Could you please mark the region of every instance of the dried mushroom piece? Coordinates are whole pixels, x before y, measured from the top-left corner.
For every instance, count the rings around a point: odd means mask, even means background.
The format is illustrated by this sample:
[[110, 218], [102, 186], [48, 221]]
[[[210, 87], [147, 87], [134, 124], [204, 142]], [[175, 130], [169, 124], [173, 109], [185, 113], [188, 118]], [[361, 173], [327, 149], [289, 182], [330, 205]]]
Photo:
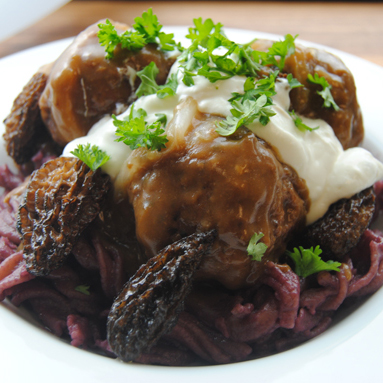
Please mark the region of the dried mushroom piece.
[[305, 242], [310, 246], [320, 245], [324, 255], [333, 259], [341, 260], [343, 255], [357, 245], [361, 236], [369, 226], [375, 210], [375, 196], [372, 188], [368, 188], [348, 199], [343, 199], [331, 205], [327, 213], [320, 219], [311, 225], [307, 227], [304, 237]]
[[215, 230], [207, 233], [195, 234], [176, 242], [159, 252], [157, 256], [152, 258], [138, 270], [136, 274], [129, 280], [115, 301], [109, 314], [107, 327], [109, 344], [114, 353], [124, 361], [130, 361], [136, 359], [141, 353], [149, 351], [162, 335], [170, 330], [175, 324], [179, 313], [183, 308], [183, 302], [191, 287], [193, 274], [200, 264], [203, 255], [208, 251], [216, 236]]
[[6, 144], [6, 149], [9, 155], [19, 164], [23, 164], [29, 161], [42, 143], [52, 141], [49, 133], [42, 120], [39, 105], [39, 99], [45, 88], [47, 81], [48, 75], [38, 71], [25, 86], [14, 102], [10, 113], [4, 121], [5, 127], [4, 139]]
[[33, 173], [27, 188], [24, 200], [19, 209], [17, 228], [22, 236], [22, 240], [27, 270], [34, 275], [46, 275], [61, 266], [70, 252], [77, 238], [86, 227], [100, 213], [101, 205], [110, 187], [110, 181], [108, 176], [101, 173], [100, 169], [93, 171], [84, 163], [76, 158], [60, 157], [46, 163], [38, 170]]

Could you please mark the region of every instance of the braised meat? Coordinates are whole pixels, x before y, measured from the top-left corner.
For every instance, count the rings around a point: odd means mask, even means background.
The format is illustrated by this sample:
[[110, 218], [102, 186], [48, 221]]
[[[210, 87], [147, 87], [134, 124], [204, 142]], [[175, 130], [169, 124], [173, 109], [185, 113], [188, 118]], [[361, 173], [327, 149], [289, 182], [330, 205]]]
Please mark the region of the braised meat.
[[[86, 135], [92, 125], [105, 115], [122, 112], [134, 99], [134, 92], [139, 80], [135, 73], [146, 66], [153, 60], [159, 69], [158, 83], [163, 84], [175, 59], [168, 59], [160, 49], [154, 44], [149, 44], [138, 52], [131, 52], [123, 49], [115, 53], [115, 57], [112, 61], [105, 58], [105, 50], [99, 43], [97, 35], [98, 28], [96, 23], [78, 35], [74, 41], [55, 62], [46, 87], [40, 101], [40, 106], [42, 117], [54, 140], [59, 144], [63, 145], [78, 137]], [[124, 31], [129, 26], [122, 24], [117, 24], [119, 32]]]
[[[356, 89], [353, 77], [350, 71], [339, 58], [332, 54], [325, 51], [313, 48], [308, 48], [296, 45], [294, 54], [286, 58], [285, 64], [283, 72], [292, 74], [304, 87], [294, 88], [290, 93], [291, 105], [291, 109], [301, 115], [311, 118], [319, 118], [325, 120], [333, 129], [344, 149], [357, 146], [362, 141], [364, 132], [361, 110], [358, 103], [356, 93]], [[336, 103], [340, 108], [337, 112], [332, 108], [327, 108], [323, 107], [323, 98], [316, 92], [322, 90], [321, 86], [316, 84], [310, 83], [307, 79], [308, 74], [314, 75], [316, 72], [320, 77], [324, 77], [331, 86], [331, 93]], [[262, 50], [266, 50], [271, 46], [272, 42], [267, 40], [258, 40], [251, 46], [255, 49]]]
[[194, 100], [190, 98], [177, 107], [175, 116], [167, 131], [169, 141], [167, 149], [157, 152], [149, 152], [145, 149], [135, 150], [117, 179], [117, 189], [128, 194], [135, 212], [137, 238], [144, 247], [148, 258], [154, 256], [161, 248], [189, 234], [217, 229], [219, 239], [211, 254], [206, 256], [197, 274], [199, 278], [217, 280], [229, 288], [238, 288], [254, 282], [262, 272], [264, 262], [252, 262], [246, 251], [249, 240], [256, 231], [264, 234], [262, 240], [269, 247], [262, 261], [276, 260], [284, 250], [287, 239], [304, 225], [308, 206], [306, 185], [291, 168], [281, 163], [271, 147], [246, 129], [229, 138], [219, 136], [215, 131], [218, 117], [200, 113]]

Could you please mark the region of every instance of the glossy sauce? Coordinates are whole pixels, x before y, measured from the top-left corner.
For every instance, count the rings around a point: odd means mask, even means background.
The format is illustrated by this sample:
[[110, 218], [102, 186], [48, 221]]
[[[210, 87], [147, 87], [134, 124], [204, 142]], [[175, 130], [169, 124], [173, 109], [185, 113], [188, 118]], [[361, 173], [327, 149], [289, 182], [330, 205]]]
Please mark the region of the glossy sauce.
[[308, 203], [308, 193], [304, 183], [291, 168], [281, 163], [269, 145], [245, 129], [230, 138], [221, 137], [215, 132], [217, 117], [199, 113], [195, 100], [188, 98], [177, 107], [174, 121], [183, 121], [183, 136], [172, 136], [168, 149], [148, 159], [145, 148], [134, 151], [127, 166], [131, 166], [131, 175], [128, 183], [124, 184], [134, 208], [137, 238], [146, 250], [146, 255], [149, 259], [165, 246], [189, 234], [217, 229], [219, 234], [219, 240], [212, 254], [205, 258], [198, 273], [198, 278], [217, 280], [229, 288], [238, 288], [255, 281], [262, 272], [263, 263], [251, 261], [246, 251], [249, 240], [254, 233], [262, 232], [264, 236], [262, 240], [269, 247], [262, 261], [276, 260], [284, 249], [287, 239], [297, 230], [304, 226]]
[[[54, 140], [59, 144], [64, 145], [76, 138], [86, 135], [91, 127], [104, 116], [113, 113], [118, 114], [125, 110], [134, 99], [134, 91], [138, 83], [137, 72], [154, 60], [160, 71], [156, 81], [163, 84], [174, 59], [169, 59], [153, 44], [148, 45], [138, 52], [117, 51], [113, 60], [106, 60], [105, 55], [105, 50], [99, 43], [97, 35], [99, 29], [96, 23], [78, 35], [74, 41], [64, 52], [54, 64], [44, 92], [40, 100], [40, 107], [43, 120], [49, 129]], [[125, 30], [129, 26], [122, 24], [117, 24], [119, 32]]]
[[[383, 165], [364, 149], [358, 147], [344, 150], [333, 130], [324, 120], [302, 117], [303, 122], [312, 128], [319, 127], [313, 131], [300, 131], [289, 114], [290, 102], [289, 94], [290, 88], [285, 79], [279, 79], [276, 84], [277, 95], [273, 97], [274, 103], [272, 108], [276, 114], [265, 127], [256, 122], [246, 126], [252, 131], [271, 145], [279, 154], [282, 161], [292, 167], [305, 182], [309, 190], [311, 203], [306, 222], [311, 223], [323, 216], [331, 204], [342, 198], [348, 198], [370, 186], [383, 177]], [[147, 122], [151, 122], [157, 119], [156, 113], [165, 113], [169, 122], [173, 117], [175, 107], [189, 96], [197, 101], [199, 111], [225, 117], [230, 115], [231, 104], [227, 101], [233, 92], [243, 92], [244, 77], [236, 76], [224, 81], [218, 81], [212, 85], [205, 77], [198, 76], [194, 78], [195, 86], [187, 87], [182, 82], [182, 72], [175, 63], [170, 73], [178, 73], [179, 83], [176, 96], [160, 99], [155, 94], [142, 97], [135, 102], [135, 109], [142, 108], [148, 112]], [[122, 161], [129, 160], [131, 150], [126, 145], [114, 142], [115, 138], [114, 134], [115, 128], [111, 119], [105, 119], [91, 129], [88, 135], [73, 141], [65, 148], [64, 155], [68, 155], [80, 143], [85, 144], [89, 142], [97, 145], [111, 155], [111, 160], [103, 169], [114, 178], [129, 178], [129, 170]], [[172, 125], [177, 126], [177, 130], [167, 128], [167, 135], [183, 135], [182, 121]], [[121, 119], [128, 114], [129, 110], [120, 116]], [[148, 153], [148, 157], [157, 155], [154, 153]]]
[[[278, 79], [272, 108], [275, 113], [266, 127], [256, 122], [249, 125], [231, 138], [220, 137], [215, 131], [216, 122], [230, 114], [232, 92], [243, 92], [244, 77], [237, 76], [213, 84], [201, 76], [194, 76], [195, 85], [189, 88], [182, 83], [183, 71], [176, 62], [170, 71], [179, 77], [176, 96], [160, 99], [155, 94], [142, 97], [135, 102], [135, 108], [145, 108], [149, 124], [157, 119], [156, 113], [166, 113], [168, 121], [166, 132], [169, 141], [166, 148], [159, 152], [142, 148], [132, 151], [124, 144], [115, 142], [113, 120], [106, 118], [91, 128], [87, 136], [72, 141], [64, 150], [64, 155], [70, 155], [70, 151], [80, 143], [97, 144], [111, 156], [111, 160], [102, 168], [113, 178], [116, 204], [129, 200], [133, 205], [136, 222], [136, 235], [149, 258], [164, 246], [185, 235], [214, 228], [218, 229], [219, 240], [212, 254], [204, 259], [198, 278], [217, 280], [227, 287], [235, 289], [254, 283], [262, 273], [265, 260], [277, 260], [282, 253], [289, 237], [324, 214], [332, 203], [361, 191], [383, 177], [383, 165], [362, 148], [343, 149], [332, 127], [322, 119], [301, 116], [304, 123], [317, 130], [302, 132], [297, 128], [288, 112], [290, 108], [290, 88], [286, 79]], [[269, 246], [262, 262], [252, 262], [245, 251], [252, 234], [260, 232], [264, 234], [262, 241]], [[345, 145], [351, 145], [360, 139], [360, 132], [348, 141]], [[309, 93], [316, 93], [316, 89], [309, 89]], [[128, 109], [120, 118], [127, 117]]]

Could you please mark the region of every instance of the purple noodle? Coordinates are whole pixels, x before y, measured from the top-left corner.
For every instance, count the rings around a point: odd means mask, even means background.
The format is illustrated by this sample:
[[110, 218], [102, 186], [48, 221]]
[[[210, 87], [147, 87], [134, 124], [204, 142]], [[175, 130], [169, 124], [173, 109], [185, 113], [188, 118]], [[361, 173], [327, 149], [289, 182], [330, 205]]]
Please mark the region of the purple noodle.
[[[339, 272], [333, 273], [325, 271], [304, 279], [297, 276], [288, 266], [270, 262], [266, 263], [265, 272], [257, 285], [246, 290], [230, 291], [215, 285], [208, 288], [201, 284], [195, 286], [185, 303], [185, 309], [180, 315], [174, 328], [167, 334], [147, 353], [142, 354], [135, 362], [150, 364], [176, 365], [215, 364], [236, 362], [284, 350], [314, 337], [326, 330], [331, 323], [332, 318], [344, 301], [371, 294], [383, 285], [383, 235], [378, 231], [367, 230], [356, 247], [349, 253]], [[73, 249], [71, 257], [66, 264], [46, 277], [35, 277], [27, 272], [21, 251], [17, 251], [20, 241], [16, 228], [17, 209], [21, 198], [12, 194], [0, 202], [0, 301], [8, 297], [15, 306], [23, 304], [39, 317], [43, 326], [58, 336], [69, 339], [73, 346], [95, 350], [107, 356], [114, 357], [106, 339], [106, 318], [114, 297], [118, 294], [127, 278], [123, 263], [124, 255], [108, 238], [97, 233], [97, 226], [85, 231]], [[19, 186], [25, 180], [22, 176], [13, 174], [6, 165], [0, 168], [0, 184], [7, 192]], [[383, 207], [383, 182], [378, 182], [375, 186], [378, 207]], [[80, 290], [78, 286], [92, 286], [89, 290]], [[37, 157], [35, 162], [43, 162], [44, 158]]]

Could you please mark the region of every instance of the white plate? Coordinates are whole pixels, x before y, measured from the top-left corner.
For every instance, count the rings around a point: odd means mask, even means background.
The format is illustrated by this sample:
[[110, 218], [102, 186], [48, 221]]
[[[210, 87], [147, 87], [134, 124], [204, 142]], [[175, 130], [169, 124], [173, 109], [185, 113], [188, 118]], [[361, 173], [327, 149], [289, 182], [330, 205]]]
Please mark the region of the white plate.
[[[383, 288], [361, 305], [357, 310], [316, 338], [289, 351], [257, 360], [221, 366], [184, 368], [147, 366], [124, 363], [75, 348], [58, 339], [44, 330], [29, 322], [27, 314], [13, 307], [7, 302], [0, 303], [0, 378], [2, 382], [11, 383], [27, 382], [50, 383], [105, 383], [148, 382], [167, 383], [226, 382], [245, 381], [282, 383], [299, 382], [322, 383], [324, 379], [328, 382], [345, 382], [376, 381], [381, 372], [381, 363], [383, 352]], [[342, 58], [354, 74], [358, 90], [358, 96], [363, 111], [367, 138], [364, 145], [374, 153], [379, 159], [383, 160], [383, 119], [381, 97], [380, 93], [383, 89], [383, 68], [342, 52], [326, 48]], [[7, 115], [14, 99], [24, 85], [40, 66], [55, 59], [69, 43], [70, 38], [31, 49], [0, 60], [0, 119]], [[255, 37], [277, 39], [281, 37], [262, 33], [239, 30], [225, 29], [231, 39], [242, 42], [246, 42]], [[185, 34], [186, 29], [182, 27], [168, 27], [179, 37]], [[0, 163], [7, 161], [1, 144], [0, 153]], [[317, 45], [300, 41], [306, 45], [313, 46]]]

